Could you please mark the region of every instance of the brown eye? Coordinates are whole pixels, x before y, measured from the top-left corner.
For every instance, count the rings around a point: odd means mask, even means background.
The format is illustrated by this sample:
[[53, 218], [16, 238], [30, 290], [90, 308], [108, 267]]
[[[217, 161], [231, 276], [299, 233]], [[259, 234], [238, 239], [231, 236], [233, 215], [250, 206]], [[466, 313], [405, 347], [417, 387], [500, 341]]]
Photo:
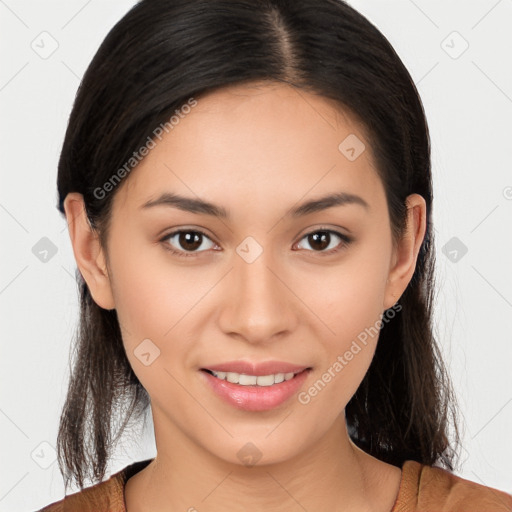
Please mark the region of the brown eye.
[[[168, 249], [175, 253], [185, 253], [182, 255], [187, 256], [187, 252], [192, 253], [199, 252], [203, 252], [215, 245], [209, 238], [208, 236], [200, 231], [194, 230], [179, 230], [165, 236], [161, 241], [166, 244]], [[211, 244], [208, 248], [208, 242]], [[203, 250], [197, 250], [201, 248]]]
[[200, 247], [202, 243], [202, 235], [198, 233], [194, 232], [179, 232], [177, 240], [179, 245], [184, 249], [188, 251], [194, 251]]
[[308, 242], [313, 249], [322, 251], [328, 247], [330, 243], [331, 237], [330, 233], [326, 231], [322, 231], [307, 235]]
[[306, 240], [312, 251], [324, 254], [329, 254], [340, 250], [351, 242], [351, 239], [347, 236], [332, 230], [319, 230], [307, 234], [300, 240]]

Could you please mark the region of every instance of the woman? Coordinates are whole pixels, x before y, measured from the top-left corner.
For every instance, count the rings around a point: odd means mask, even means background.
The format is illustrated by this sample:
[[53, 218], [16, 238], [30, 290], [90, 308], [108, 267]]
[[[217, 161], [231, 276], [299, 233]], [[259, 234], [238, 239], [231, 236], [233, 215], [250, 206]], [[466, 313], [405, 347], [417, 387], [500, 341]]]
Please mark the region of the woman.
[[[432, 331], [434, 253], [429, 135], [421, 101], [409, 74], [385, 37], [361, 15], [339, 0], [141, 0], [109, 33], [85, 74], [72, 111], [58, 167], [59, 210], [66, 215], [81, 285], [81, 315], [77, 352], [58, 436], [59, 463], [67, 484], [74, 480], [82, 490], [42, 510], [146, 511], [179, 510], [338, 510], [409, 511], [512, 510], [512, 495], [459, 478], [452, 474], [458, 440], [452, 391]], [[129, 420], [142, 414], [150, 403], [158, 456], [131, 465], [104, 481], [105, 469], [116, 442]], [[457, 435], [450, 442], [447, 431], [452, 421]], [[84, 489], [86, 477], [98, 483]]]

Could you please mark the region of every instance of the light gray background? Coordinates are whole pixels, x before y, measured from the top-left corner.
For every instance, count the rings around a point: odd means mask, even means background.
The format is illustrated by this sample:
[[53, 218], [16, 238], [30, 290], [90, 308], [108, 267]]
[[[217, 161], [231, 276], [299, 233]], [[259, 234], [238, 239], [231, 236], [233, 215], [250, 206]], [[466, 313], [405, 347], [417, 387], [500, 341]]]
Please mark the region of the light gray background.
[[[441, 342], [460, 402], [464, 432], [463, 465], [456, 473], [464, 477], [512, 493], [512, 371], [512, 229], [512, 131], [510, 120], [512, 113], [512, 0], [453, 1], [397, 0], [352, 1], [348, 2], [370, 19], [388, 38], [408, 68], [422, 95], [431, 132], [435, 196], [434, 211], [439, 289], [436, 317]], [[0, 511], [32, 511], [63, 497], [63, 483], [54, 458], [58, 421], [67, 386], [69, 346], [77, 319], [77, 292], [74, 277], [75, 264], [65, 222], [56, 209], [56, 168], [67, 121], [81, 76], [107, 32], [135, 2], [131, 0], [78, 0], [56, 1], [0, 0], [1, 63], [0, 67], [1, 153], [0, 225], [2, 230], [0, 275], [1, 341], [0, 435], [1, 449]], [[116, 472], [133, 461], [155, 456], [151, 423], [137, 446], [132, 435], [119, 449], [109, 471]], [[45, 236], [53, 242], [57, 252], [41, 262], [37, 244]], [[45, 55], [57, 44], [58, 48], [50, 55]]]

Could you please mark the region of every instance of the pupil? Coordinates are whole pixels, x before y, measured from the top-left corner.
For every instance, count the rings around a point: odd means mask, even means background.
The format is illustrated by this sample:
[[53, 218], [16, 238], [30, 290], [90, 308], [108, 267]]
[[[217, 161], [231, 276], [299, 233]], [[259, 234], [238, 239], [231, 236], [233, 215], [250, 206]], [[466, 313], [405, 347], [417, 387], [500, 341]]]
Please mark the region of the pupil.
[[184, 249], [191, 250], [197, 249], [201, 244], [201, 239], [200, 241], [201, 236], [199, 233], [189, 232], [181, 232], [179, 238], [179, 243]]
[[[325, 231], [320, 231], [309, 236], [309, 242], [312, 247], [321, 250], [325, 249], [329, 245], [330, 239], [330, 234]], [[319, 246], [315, 247], [315, 244], [319, 244]]]

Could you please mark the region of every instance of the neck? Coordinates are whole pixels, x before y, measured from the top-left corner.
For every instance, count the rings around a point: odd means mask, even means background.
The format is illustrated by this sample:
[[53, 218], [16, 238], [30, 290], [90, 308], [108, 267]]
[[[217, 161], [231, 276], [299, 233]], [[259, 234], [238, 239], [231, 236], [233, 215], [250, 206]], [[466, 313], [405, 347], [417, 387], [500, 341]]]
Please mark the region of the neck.
[[128, 480], [125, 490], [127, 512], [135, 512], [180, 510], [194, 512], [198, 510], [222, 510], [226, 512], [243, 510], [253, 512], [269, 509], [276, 511], [305, 510], [312, 512], [328, 510], [339, 511], [390, 511], [398, 489], [400, 470], [378, 461], [355, 446], [348, 436], [344, 417], [340, 415], [326, 435], [291, 459], [272, 464], [248, 466], [228, 462], [215, 456], [186, 436], [180, 435], [180, 431], [167, 428], [163, 431], [159, 431], [155, 420], [155, 436], [157, 440], [157, 457], [143, 470]]

